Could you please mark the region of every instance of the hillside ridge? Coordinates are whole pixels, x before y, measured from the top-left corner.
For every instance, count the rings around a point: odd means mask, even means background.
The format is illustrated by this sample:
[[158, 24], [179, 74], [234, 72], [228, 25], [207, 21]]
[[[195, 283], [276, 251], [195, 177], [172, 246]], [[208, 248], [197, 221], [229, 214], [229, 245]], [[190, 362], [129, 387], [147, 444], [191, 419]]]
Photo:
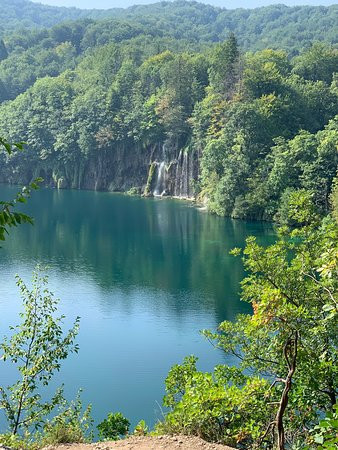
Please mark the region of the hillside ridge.
[[163, 32], [173, 29], [178, 33], [182, 34], [182, 29], [188, 29], [183, 37], [197, 41], [202, 40], [198, 37], [202, 35], [204, 41], [213, 42], [224, 40], [229, 32], [234, 32], [238, 38], [241, 45], [245, 50], [257, 50], [273, 45], [276, 40], [278, 44], [284, 39], [283, 49], [291, 49], [293, 40], [309, 41], [317, 40], [335, 43], [336, 39], [334, 29], [338, 19], [338, 5], [324, 6], [299, 6], [291, 7], [280, 4], [250, 9], [241, 8], [229, 10], [193, 1], [179, 0], [172, 2], [157, 2], [147, 5], [137, 5], [126, 8], [114, 8], [106, 10], [94, 9], [81, 9], [73, 7], [58, 7], [34, 3], [28, 0], [0, 0], [0, 36], [4, 36], [10, 32], [22, 28], [48, 28], [66, 21], [87, 20], [117, 19], [129, 22], [133, 21], [153, 27], [158, 21], [165, 22]]

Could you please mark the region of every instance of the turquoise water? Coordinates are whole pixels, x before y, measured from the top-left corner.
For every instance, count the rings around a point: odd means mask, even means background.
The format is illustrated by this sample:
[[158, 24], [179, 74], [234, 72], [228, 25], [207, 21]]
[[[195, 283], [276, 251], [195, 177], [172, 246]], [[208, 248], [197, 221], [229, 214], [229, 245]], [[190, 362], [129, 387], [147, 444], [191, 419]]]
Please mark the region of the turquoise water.
[[[199, 331], [204, 328], [215, 329], [220, 322], [226, 319], [233, 320], [238, 313], [250, 311], [249, 306], [239, 301], [239, 283], [244, 274], [241, 261], [229, 255], [229, 250], [236, 246], [243, 246], [248, 235], [256, 235], [262, 244], [273, 241], [273, 231], [270, 226], [255, 222], [249, 223], [216, 217], [201, 211], [184, 202], [167, 199], [144, 199], [116, 194], [85, 191], [60, 191], [43, 189], [33, 195], [25, 209], [35, 218], [35, 226], [25, 225], [13, 230], [0, 251], [0, 334], [4, 335], [9, 325], [18, 323], [20, 300], [14, 278], [16, 272], [28, 283], [35, 265], [41, 263], [49, 266], [50, 288], [60, 299], [60, 309], [67, 317], [66, 326], [78, 315], [82, 318], [78, 339], [80, 354], [69, 357], [51, 385], [51, 389], [64, 382], [67, 396], [73, 398], [79, 388], [83, 388], [83, 403], [93, 403], [93, 417], [97, 423], [111, 411], [121, 411], [134, 424], [143, 418], [152, 426], [162, 415], [161, 405], [164, 392], [164, 380], [171, 366], [182, 361], [185, 355], [194, 354], [199, 357], [199, 369], [210, 371], [215, 364], [226, 361], [225, 355], [214, 349], [200, 336]], [[2, 363], [0, 385], [14, 382], [15, 371]], [[0, 186], [0, 199], [9, 198], [15, 194], [16, 188]]]

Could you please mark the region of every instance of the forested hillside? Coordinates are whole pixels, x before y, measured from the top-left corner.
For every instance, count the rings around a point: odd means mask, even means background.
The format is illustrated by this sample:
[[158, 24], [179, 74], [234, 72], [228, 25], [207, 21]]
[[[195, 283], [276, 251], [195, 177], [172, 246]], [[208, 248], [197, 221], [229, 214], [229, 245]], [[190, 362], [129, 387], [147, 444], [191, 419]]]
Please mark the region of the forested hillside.
[[34, 3], [29, 0], [0, 0], [0, 32], [2, 33], [21, 28], [31, 28], [52, 27], [52, 26], [65, 21], [75, 20], [87, 17], [98, 18], [118, 13], [118, 9], [110, 12], [96, 10], [94, 11], [83, 10], [76, 8], [57, 7]]
[[[218, 214], [241, 218], [282, 219], [291, 192], [300, 189], [311, 192], [320, 211], [326, 213], [337, 164], [337, 81], [338, 53], [336, 47], [306, 39], [306, 49], [301, 50], [304, 44], [302, 35], [291, 43], [293, 50], [288, 53], [280, 49], [267, 49], [246, 53], [234, 34], [228, 34], [228, 28], [242, 27], [250, 38], [246, 43], [255, 42], [255, 32], [250, 33], [250, 15], [274, 10], [304, 13], [308, 9], [279, 6], [252, 11], [224, 12], [238, 15], [234, 27], [222, 28], [222, 33], [214, 36], [209, 22], [217, 23], [223, 12], [211, 7], [195, 3], [176, 2], [129, 9], [129, 15], [138, 11], [153, 11], [147, 18], [141, 14], [136, 21], [117, 19], [101, 21], [84, 20], [61, 24], [49, 29], [7, 35], [0, 45], [0, 132], [9, 139], [27, 141], [29, 151], [23, 155], [6, 157], [0, 175], [2, 181], [26, 182], [41, 175], [50, 186], [123, 191], [131, 190], [135, 193], [197, 198], [207, 203], [210, 210]], [[337, 10], [333, 8], [315, 8], [323, 22]], [[298, 27], [305, 29], [310, 22], [299, 17]], [[323, 30], [328, 36], [334, 34], [334, 27], [328, 24]], [[249, 15], [246, 28], [240, 22], [245, 14]], [[283, 34], [273, 45], [283, 47]], [[190, 26], [187, 17], [195, 17], [195, 27]], [[222, 43], [209, 42], [223, 37], [228, 36]], [[174, 16], [180, 18], [174, 26]]]
[[[51, 27], [65, 21], [81, 19], [105, 19], [113, 18], [122, 20], [132, 26], [137, 27], [145, 31], [155, 28], [161, 36], [171, 36], [177, 39], [185, 39], [196, 42], [215, 42], [224, 40], [230, 32], [235, 33], [243, 50], [259, 50], [267, 47], [280, 48], [290, 51], [296, 52], [305, 47], [313, 40], [325, 41], [333, 44], [337, 42], [337, 35], [335, 31], [338, 18], [338, 5], [327, 7], [320, 6], [316, 7], [307, 6], [289, 7], [282, 5], [276, 5], [248, 10], [244, 9], [228, 10], [207, 5], [194, 1], [179, 0], [172, 2], [164, 1], [150, 5], [141, 5], [123, 9], [116, 8], [108, 10], [82, 10], [74, 8], [60, 8], [33, 3], [28, 0], [0, 0], [0, 36], [15, 30], [25, 28], [38, 28]], [[111, 29], [115, 25], [110, 23]]]

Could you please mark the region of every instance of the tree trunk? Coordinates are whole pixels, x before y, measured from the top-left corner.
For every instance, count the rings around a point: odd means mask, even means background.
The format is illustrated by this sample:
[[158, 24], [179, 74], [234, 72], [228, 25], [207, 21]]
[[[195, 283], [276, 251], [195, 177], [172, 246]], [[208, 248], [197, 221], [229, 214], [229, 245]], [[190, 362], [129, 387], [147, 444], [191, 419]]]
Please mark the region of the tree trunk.
[[279, 405], [279, 408], [276, 415], [277, 439], [277, 450], [285, 450], [285, 433], [283, 423], [283, 417], [288, 404], [289, 394], [292, 384], [292, 378], [295, 372], [296, 368], [297, 354], [299, 334], [297, 330], [294, 339], [290, 338], [284, 347], [284, 357], [287, 363], [289, 370], [286, 378], [284, 381], [285, 385]]

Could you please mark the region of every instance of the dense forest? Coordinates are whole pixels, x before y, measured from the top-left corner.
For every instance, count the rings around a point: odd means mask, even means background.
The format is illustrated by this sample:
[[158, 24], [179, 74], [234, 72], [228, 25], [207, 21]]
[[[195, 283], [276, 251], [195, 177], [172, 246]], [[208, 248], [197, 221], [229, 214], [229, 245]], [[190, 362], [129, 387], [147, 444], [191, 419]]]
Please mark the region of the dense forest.
[[173, 1], [164, 1], [148, 5], [138, 5], [124, 9], [118, 8], [107, 10], [83, 10], [75, 8], [67, 8], [55, 7], [33, 3], [28, 0], [0, 0], [0, 37], [18, 29], [39, 29], [48, 28], [66, 21], [85, 20], [92, 22], [99, 19], [110, 19], [110, 26], [104, 25], [106, 32], [100, 36], [100, 44], [110, 42], [117, 38], [124, 38], [122, 34], [109, 36], [109, 30], [119, 26], [118, 21], [123, 21], [126, 27], [135, 27], [139, 33], [151, 34], [154, 28], [159, 36], [171, 36], [177, 39], [187, 39], [194, 42], [215, 42], [224, 40], [230, 32], [235, 33], [243, 50], [260, 50], [267, 47], [280, 48], [293, 52], [297, 52], [314, 40], [324, 41], [333, 44], [337, 43], [337, 36], [335, 32], [338, 9], [336, 4], [329, 7], [319, 6], [306, 6], [288, 7], [281, 4], [253, 9], [240, 9], [230, 10], [215, 7], [194, 1], [179, 0]]
[[[312, 192], [317, 207], [324, 213], [328, 210], [332, 182], [337, 168], [337, 82], [338, 52], [335, 46], [306, 38], [308, 48], [303, 48], [302, 35], [292, 45], [293, 50], [269, 49], [245, 52], [255, 38], [255, 32], [250, 35], [252, 15], [266, 19], [272, 33], [271, 13], [276, 13], [281, 21], [284, 14], [296, 13], [303, 29], [311, 28], [311, 21], [306, 19], [307, 8], [269, 7], [251, 11], [224, 11], [194, 2], [175, 2], [128, 9], [124, 14], [136, 20], [115, 19], [102, 21], [84, 20], [64, 23], [48, 29], [9, 33], [0, 44], [0, 130], [10, 141], [25, 140], [29, 150], [23, 155], [4, 156], [0, 176], [3, 181], [28, 182], [40, 175], [49, 186], [105, 190], [195, 198], [206, 203], [216, 214], [248, 219], [281, 220], [291, 192], [300, 188]], [[218, 35], [213, 33], [208, 20], [216, 25], [223, 13], [232, 14], [238, 29], [242, 26], [251, 38], [228, 32], [231, 24]], [[315, 8], [322, 20], [333, 20], [336, 8]], [[283, 47], [285, 34], [272, 38], [275, 47]], [[335, 28], [328, 23], [321, 31], [329, 37]], [[182, 18], [174, 25], [174, 17]], [[205, 33], [200, 32], [204, 20]]]

